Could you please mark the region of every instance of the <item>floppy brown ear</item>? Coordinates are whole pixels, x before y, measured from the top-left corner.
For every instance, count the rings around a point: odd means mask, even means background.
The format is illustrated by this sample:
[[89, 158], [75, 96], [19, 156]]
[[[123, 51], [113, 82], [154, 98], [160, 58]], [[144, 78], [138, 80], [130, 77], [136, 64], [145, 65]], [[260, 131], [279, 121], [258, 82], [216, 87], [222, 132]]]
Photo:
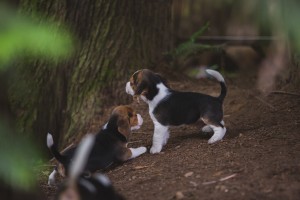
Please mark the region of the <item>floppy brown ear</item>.
[[137, 85], [136, 94], [137, 95], [146, 95], [146, 91], [145, 90], [147, 85], [145, 81], [144, 80], [139, 84]]
[[129, 122], [126, 118], [122, 117], [119, 116], [117, 123], [118, 129], [119, 132], [126, 137], [127, 141], [129, 138], [131, 130], [130, 127]]

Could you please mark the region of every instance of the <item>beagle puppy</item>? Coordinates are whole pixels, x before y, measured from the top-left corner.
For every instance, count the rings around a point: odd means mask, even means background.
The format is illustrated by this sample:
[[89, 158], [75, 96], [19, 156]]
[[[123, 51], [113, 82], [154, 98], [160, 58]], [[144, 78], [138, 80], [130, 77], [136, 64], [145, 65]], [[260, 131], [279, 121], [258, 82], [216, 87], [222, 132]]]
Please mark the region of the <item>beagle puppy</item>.
[[[107, 167], [114, 162], [123, 162], [130, 159], [134, 158], [146, 152], [146, 147], [132, 148], [127, 148], [127, 143], [129, 140], [132, 130], [139, 129], [143, 122], [141, 115], [136, 113], [136, 111], [129, 106], [118, 106], [113, 110], [108, 122], [105, 125], [95, 136], [95, 141], [84, 170], [83, 171], [87, 173], [92, 173], [98, 170], [103, 169]], [[60, 154], [55, 145], [53, 141], [52, 135], [48, 132], [47, 139], [47, 145], [53, 155], [58, 162], [59, 163], [54, 170], [49, 176], [48, 183], [49, 185], [54, 184], [55, 180], [55, 176], [58, 172], [62, 177], [68, 176], [68, 170], [69, 166], [72, 162], [76, 147], [71, 148], [62, 154]]]
[[90, 155], [91, 150], [95, 141], [95, 135], [88, 134], [82, 141], [77, 149], [72, 163], [69, 170], [70, 171], [68, 179], [64, 181], [64, 182], [58, 189], [57, 193], [55, 197], [56, 200], [96, 200], [100, 199], [107, 200], [123, 200], [124, 198], [119, 194], [115, 191], [109, 180], [105, 175], [99, 174], [95, 174], [90, 177], [85, 177], [81, 175], [82, 171], [85, 167], [87, 163], [88, 159], [88, 155]]
[[204, 94], [192, 92], [182, 92], [171, 89], [163, 78], [158, 74], [147, 69], [143, 69], [135, 72], [126, 84], [126, 92], [134, 97], [134, 99], [139, 98], [139, 97], [148, 104], [150, 116], [154, 124], [154, 129], [153, 142], [149, 153], [159, 153], [164, 145], [166, 144], [169, 137], [169, 126], [175, 126], [194, 123], [200, 119], [207, 125], [202, 128], [202, 131], [207, 132], [213, 131], [214, 133], [207, 143], [211, 144], [214, 143], [222, 139], [226, 132], [226, 128], [224, 127], [223, 114], [223, 102], [227, 92], [227, 90], [223, 76], [218, 72], [214, 70], [207, 70], [205, 71], [219, 81], [221, 86], [221, 92], [218, 97], [214, 97]]

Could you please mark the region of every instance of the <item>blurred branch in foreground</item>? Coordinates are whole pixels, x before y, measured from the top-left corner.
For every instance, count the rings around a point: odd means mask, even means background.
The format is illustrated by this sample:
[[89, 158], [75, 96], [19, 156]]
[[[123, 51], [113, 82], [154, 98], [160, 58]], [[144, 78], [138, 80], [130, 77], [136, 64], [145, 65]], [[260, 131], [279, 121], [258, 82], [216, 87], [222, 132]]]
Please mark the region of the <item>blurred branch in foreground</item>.
[[35, 183], [36, 177], [33, 171], [34, 164], [35, 164], [40, 160], [41, 156], [40, 152], [30, 140], [29, 138], [16, 133], [1, 122], [0, 127], [0, 138], [1, 136], [0, 145], [0, 155], [1, 159], [0, 168], [0, 179], [5, 183], [10, 186], [18, 189], [27, 190], [32, 188]]
[[[42, 156], [36, 145], [30, 137], [18, 133], [14, 119], [10, 117], [7, 93], [7, 88], [10, 80], [10, 76], [5, 76], [8, 69], [12, 67], [11, 63], [17, 61], [17, 63], [23, 63], [24, 58], [29, 58], [42, 59], [56, 62], [70, 55], [72, 44], [72, 40], [70, 34], [66, 31], [57, 27], [54, 23], [44, 22], [42, 20], [38, 23], [32, 19], [21, 15], [3, 4], [0, 4], [0, 74], [2, 78], [1, 83], [2, 95], [0, 95], [0, 108], [8, 108], [6, 109], [1, 109], [0, 118], [0, 155], [1, 159], [0, 166], [0, 188], [1, 198], [8, 199], [35, 199], [38, 192], [36, 189], [36, 181], [37, 177], [34, 171], [34, 166], [42, 160]], [[23, 88], [29, 90], [32, 88]]]
[[65, 58], [70, 54], [72, 46], [72, 40], [70, 35], [67, 31], [57, 27], [54, 23], [44, 22], [43, 21], [39, 23], [33, 21], [32, 19], [21, 16], [14, 11], [10, 9], [6, 6], [0, 3], [0, 67], [4, 66], [16, 58], [21, 57], [28, 56], [50, 60], [57, 61], [63, 58]]

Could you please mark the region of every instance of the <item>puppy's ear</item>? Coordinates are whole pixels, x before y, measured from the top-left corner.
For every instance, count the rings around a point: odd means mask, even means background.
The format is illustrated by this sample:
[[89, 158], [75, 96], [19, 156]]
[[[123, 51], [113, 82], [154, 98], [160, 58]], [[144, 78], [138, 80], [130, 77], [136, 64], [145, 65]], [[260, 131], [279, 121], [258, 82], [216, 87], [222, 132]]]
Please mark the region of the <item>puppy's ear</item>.
[[162, 83], [169, 88], [169, 84], [168, 84], [167, 80], [158, 73], [155, 73], [155, 74]]
[[129, 120], [122, 116], [119, 116], [117, 123], [118, 129], [119, 132], [126, 137], [127, 141], [130, 135], [131, 130], [130, 127]]

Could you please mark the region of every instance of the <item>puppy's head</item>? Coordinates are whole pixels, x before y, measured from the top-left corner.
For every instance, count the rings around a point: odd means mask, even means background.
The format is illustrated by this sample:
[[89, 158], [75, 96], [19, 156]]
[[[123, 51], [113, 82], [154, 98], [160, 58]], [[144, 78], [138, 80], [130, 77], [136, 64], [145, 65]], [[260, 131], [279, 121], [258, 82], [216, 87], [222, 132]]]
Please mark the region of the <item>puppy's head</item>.
[[116, 107], [113, 111], [111, 115], [117, 118], [117, 123], [118, 131], [122, 134], [128, 139], [132, 130], [136, 130], [140, 128], [143, 123], [143, 120], [140, 114], [137, 114], [135, 110], [129, 106], [125, 105], [124, 105]]
[[135, 98], [138, 98], [140, 95], [143, 99], [145, 98], [151, 101], [156, 94], [157, 92], [157, 84], [162, 83], [167, 87], [168, 87], [166, 81], [162, 76], [147, 69], [143, 69], [137, 71], [131, 76], [129, 81], [126, 84], [126, 92], [131, 95]]

